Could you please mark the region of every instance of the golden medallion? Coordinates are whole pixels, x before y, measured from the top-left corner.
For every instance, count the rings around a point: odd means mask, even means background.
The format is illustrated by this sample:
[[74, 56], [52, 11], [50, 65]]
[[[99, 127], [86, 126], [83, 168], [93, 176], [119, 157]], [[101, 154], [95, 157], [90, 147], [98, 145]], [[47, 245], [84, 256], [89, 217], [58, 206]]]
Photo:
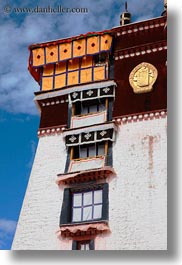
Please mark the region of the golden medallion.
[[131, 72], [129, 76], [129, 81], [131, 86], [132, 86], [134, 94], [135, 93], [146, 93], [152, 91], [153, 87], [153, 85], [156, 81], [158, 75], [158, 71], [157, 70], [153, 65], [149, 63], [143, 62], [135, 67]]

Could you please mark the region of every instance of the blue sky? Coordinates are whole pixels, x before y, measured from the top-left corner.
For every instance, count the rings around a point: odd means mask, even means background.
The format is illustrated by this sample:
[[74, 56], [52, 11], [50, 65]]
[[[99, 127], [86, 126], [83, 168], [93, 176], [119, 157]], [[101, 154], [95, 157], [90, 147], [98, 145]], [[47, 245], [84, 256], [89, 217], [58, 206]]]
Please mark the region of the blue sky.
[[[29, 53], [27, 47], [33, 43], [40, 42], [67, 37], [91, 31], [98, 31], [111, 28], [119, 25], [119, 17], [121, 12], [124, 8], [124, 1], [120, 0], [92, 0], [42, 1], [26, 0], [22, 1], [2, 0], [0, 3], [0, 30], [1, 34], [0, 71], [0, 131], [1, 135], [0, 140], [0, 205], [0, 249], [10, 249], [26, 189], [35, 153], [38, 140], [37, 135], [37, 131], [39, 124], [39, 115], [33, 102], [34, 92], [40, 90], [37, 84], [32, 78], [27, 70], [27, 65]], [[128, 9], [132, 14], [134, 22], [160, 16], [163, 9], [163, 0], [128, 0]], [[81, 7], [89, 9], [87, 14], [61, 14], [15, 13], [13, 8], [21, 8], [23, 7], [34, 8], [38, 6], [43, 8], [49, 5], [56, 8], [59, 4], [63, 7]], [[7, 5], [10, 9], [9, 14], [3, 11]]]

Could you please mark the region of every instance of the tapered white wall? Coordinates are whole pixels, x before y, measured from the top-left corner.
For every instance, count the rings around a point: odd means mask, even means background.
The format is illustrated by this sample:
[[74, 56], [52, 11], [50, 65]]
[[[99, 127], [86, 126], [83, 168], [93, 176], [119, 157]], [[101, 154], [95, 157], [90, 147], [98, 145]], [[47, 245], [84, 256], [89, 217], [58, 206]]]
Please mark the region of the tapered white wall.
[[61, 243], [57, 238], [56, 232], [59, 228], [59, 217], [60, 215], [63, 197], [63, 190], [59, 189], [55, 182], [58, 173], [63, 173], [64, 171], [67, 155], [64, 141], [62, 135], [56, 135], [41, 137], [39, 141], [28, 185], [20, 215], [17, 228], [12, 247], [13, 250], [24, 249], [33, 249], [42, 250], [53, 249], [61, 249]]

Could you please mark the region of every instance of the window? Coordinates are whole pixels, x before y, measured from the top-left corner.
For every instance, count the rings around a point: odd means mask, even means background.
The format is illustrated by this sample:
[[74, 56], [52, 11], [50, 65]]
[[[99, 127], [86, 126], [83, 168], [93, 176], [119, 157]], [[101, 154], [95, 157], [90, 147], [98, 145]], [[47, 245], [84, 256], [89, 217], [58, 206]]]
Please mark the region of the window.
[[90, 113], [94, 113], [106, 110], [106, 101], [105, 99], [101, 99], [99, 100], [95, 100], [79, 102], [76, 102], [73, 106], [74, 112], [73, 110], [73, 115], [85, 115]]
[[106, 140], [106, 141], [94, 143], [92, 144], [86, 144], [75, 146], [73, 146], [69, 147], [68, 151], [66, 164], [65, 167], [65, 173], [67, 173], [69, 169], [70, 165], [73, 161], [79, 160], [81, 162], [83, 158], [83, 160], [89, 158], [96, 158], [100, 156], [103, 156], [105, 159], [105, 165], [110, 166], [114, 165], [113, 164], [112, 151], [112, 142]]
[[64, 194], [62, 208], [60, 218], [60, 226], [64, 224], [91, 222], [97, 220], [97, 221], [108, 220], [108, 183], [101, 184], [91, 184], [83, 186], [82, 189], [76, 187], [70, 188], [64, 188]]
[[85, 192], [73, 193], [72, 198], [72, 222], [79, 222], [93, 220], [100, 219], [102, 215], [102, 192], [103, 192], [101, 188], [100, 190], [96, 190], [90, 191]]
[[97, 65], [101, 65], [106, 63], [106, 53], [100, 53], [94, 56], [94, 64]]
[[73, 241], [72, 248], [72, 250], [94, 250], [94, 240], [87, 240], [83, 241]]
[[105, 148], [106, 142], [102, 142], [100, 143], [96, 143], [87, 145], [83, 145], [72, 147], [73, 153], [71, 157], [71, 159], [86, 158], [90, 157], [94, 157], [102, 155], [105, 155]]

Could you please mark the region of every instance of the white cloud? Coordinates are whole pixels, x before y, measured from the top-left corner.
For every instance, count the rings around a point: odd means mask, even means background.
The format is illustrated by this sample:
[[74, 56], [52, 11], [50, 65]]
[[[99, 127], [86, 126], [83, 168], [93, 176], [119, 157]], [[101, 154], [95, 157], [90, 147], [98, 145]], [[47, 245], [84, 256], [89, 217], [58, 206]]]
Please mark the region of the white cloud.
[[17, 222], [13, 220], [4, 219], [0, 219], [0, 229], [1, 233], [3, 232], [9, 234], [10, 232], [10, 234], [14, 232], [16, 227]]
[[9, 238], [13, 236], [14, 233], [16, 228], [17, 222], [16, 222], [13, 220], [4, 219], [0, 219], [0, 248], [6, 245], [6, 241], [10, 239]]
[[[119, 17], [121, 12], [124, 8], [124, 1], [114, 0], [99, 0], [95, 1], [85, 0], [67, 0], [66, 2], [58, 1], [50, 2], [54, 6], [61, 5], [64, 7], [85, 7], [89, 10], [88, 14], [31, 14], [27, 14], [25, 15], [12, 13], [11, 16], [5, 16], [2, 12], [0, 21], [1, 43], [0, 62], [0, 89], [1, 93], [0, 102], [0, 107], [10, 112], [36, 114], [37, 112], [36, 108], [33, 102], [34, 92], [40, 90], [37, 84], [33, 79], [28, 72], [27, 67], [29, 53], [28, 50], [28, 46], [33, 43], [40, 42], [67, 37], [91, 31], [97, 31], [110, 28], [119, 25]], [[130, 0], [128, 3], [128, 8], [131, 13], [141, 17], [149, 18], [153, 16], [157, 10], [161, 7], [161, 2], [159, 6], [159, 0], [148, 1], [144, 0]], [[46, 1], [33, 1], [27, 0], [22, 3], [19, 1], [9, 1], [9, 4], [15, 7], [35, 7], [38, 5], [41, 7], [47, 7]]]

